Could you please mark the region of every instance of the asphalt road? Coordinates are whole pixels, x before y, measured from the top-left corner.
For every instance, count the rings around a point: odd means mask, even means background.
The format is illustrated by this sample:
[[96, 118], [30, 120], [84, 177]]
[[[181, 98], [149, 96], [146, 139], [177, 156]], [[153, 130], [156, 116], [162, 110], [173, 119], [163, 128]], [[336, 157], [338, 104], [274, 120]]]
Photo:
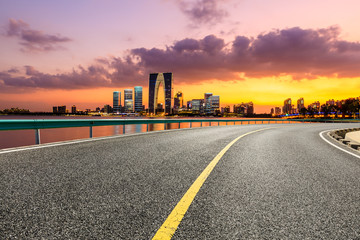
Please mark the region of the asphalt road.
[[187, 190], [206, 167], [225, 146], [240, 135], [260, 128], [277, 127], [248, 135], [237, 141], [223, 156], [197, 194], [172, 239], [360, 239], [360, 159], [355, 157], [332, 146], [319, 137], [319, 132], [330, 129], [359, 127], [359, 124], [284, 124], [208, 127], [152, 133], [14, 152], [0, 153], [0, 239], [151, 239]]

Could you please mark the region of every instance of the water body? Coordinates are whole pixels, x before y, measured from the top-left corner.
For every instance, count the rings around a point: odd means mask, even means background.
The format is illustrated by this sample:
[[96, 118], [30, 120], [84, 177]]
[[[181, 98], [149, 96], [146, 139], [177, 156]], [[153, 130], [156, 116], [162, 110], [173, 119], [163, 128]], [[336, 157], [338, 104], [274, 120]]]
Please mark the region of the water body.
[[[41, 143], [47, 143], [71, 140], [89, 138], [89, 127], [75, 127], [73, 128], [42, 129], [40, 129], [40, 135]], [[10, 131], [0, 131], [0, 149], [10, 148], [23, 146], [34, 145], [35, 143], [35, 130], [14, 130]], [[99, 126], [97, 127], [93, 127], [93, 137], [102, 137], [123, 134], [123, 126]], [[27, 116], [1, 115], [0, 119], [50, 119], [106, 119], [106, 117], [77, 117], [55, 116]], [[137, 125], [126, 125], [125, 130], [126, 134], [131, 133], [135, 133], [146, 132], [146, 125], [142, 124]], [[164, 130], [164, 124], [149, 124], [149, 131], [155, 131]], [[167, 124], [167, 129], [178, 129], [178, 123], [173, 123], [171, 124]], [[189, 123], [181, 123], [181, 128], [189, 128]], [[200, 123], [192, 123], [192, 127], [200, 127]], [[203, 127], [209, 126], [209, 123], [203, 123]], [[121, 117], [117, 119], [130, 119]], [[226, 125], [226, 123], [220, 123], [220, 125]]]

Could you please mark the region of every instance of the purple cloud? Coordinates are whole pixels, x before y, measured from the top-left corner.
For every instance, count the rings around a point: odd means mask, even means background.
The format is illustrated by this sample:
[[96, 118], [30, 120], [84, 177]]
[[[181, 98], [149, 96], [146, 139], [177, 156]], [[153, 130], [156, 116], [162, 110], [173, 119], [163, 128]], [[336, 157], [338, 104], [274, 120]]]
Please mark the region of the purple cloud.
[[7, 71], [9, 73], [19, 73], [19, 70], [16, 68], [12, 68]]
[[24, 66], [22, 73], [24, 74], [20, 77], [19, 74], [13, 75], [8, 71], [0, 72], [0, 90], [2, 86], [18, 88], [34, 88], [57, 89], [85, 89], [101, 87], [126, 87], [130, 85], [145, 85], [147, 82], [147, 77], [142, 75], [139, 67], [130, 61], [117, 58], [113, 58], [106, 61], [102, 60], [96, 62], [86, 68], [82, 66], [79, 66], [71, 72], [59, 74], [51, 74], [43, 73], [37, 70], [32, 66]]
[[25, 22], [21, 20], [9, 19], [9, 22], [7, 26], [7, 30], [5, 35], [9, 37], [17, 37], [20, 41], [19, 43], [24, 47], [20, 50], [27, 52], [43, 52], [61, 49], [64, 48], [60, 44], [71, 41], [71, 39], [67, 37], [63, 37], [58, 35], [52, 35], [46, 34], [41, 31], [31, 29], [29, 25]]
[[130, 49], [128, 54], [124, 58], [116, 57], [95, 59], [94, 63], [87, 68], [80, 66], [71, 72], [59, 74], [49, 74], [43, 73], [30, 66], [25, 66], [21, 78], [19, 70], [15, 71], [11, 70], [0, 72], [0, 88], [8, 86], [18, 87], [62, 89], [72, 89], [106, 87], [125, 87], [137, 85], [147, 86], [149, 72], [173, 72], [177, 83], [192, 84], [216, 79], [222, 81], [240, 81], [239, 72], [248, 77], [265, 77], [290, 75], [295, 79], [314, 79], [322, 76], [329, 77], [360, 77], [358, 69], [360, 64], [360, 43], [343, 40], [339, 38], [340, 30], [337, 26], [324, 29], [303, 29], [296, 27], [282, 30], [276, 30], [251, 38], [244, 36], [237, 36], [231, 43], [225, 43], [224, 39], [211, 35], [205, 37], [201, 39], [192, 39], [188, 38], [177, 41], [164, 49], [154, 48], [140, 48]]
[[[334, 74], [339, 74], [339, 76], [353, 77], [358, 76], [357, 66], [360, 62], [360, 43], [343, 41], [339, 39], [340, 29], [337, 27], [332, 27], [325, 29], [314, 30], [310, 29], [303, 29], [296, 27], [291, 29], [278, 30], [265, 34], [260, 35], [252, 41], [249, 51], [252, 61], [261, 67], [257, 72], [253, 72], [254, 75], [277, 75], [282, 72], [288, 74], [310, 76], [308, 75], [321, 76], [330, 76]], [[252, 74], [249, 71], [248, 75]]]
[[219, 8], [219, 3], [224, 2], [224, 0], [198, 0], [194, 1], [182, 0], [177, 0], [177, 3], [180, 9], [185, 15], [189, 17], [192, 23], [199, 24], [213, 24], [222, 21], [224, 17], [228, 15], [227, 11], [223, 10], [224, 9]]

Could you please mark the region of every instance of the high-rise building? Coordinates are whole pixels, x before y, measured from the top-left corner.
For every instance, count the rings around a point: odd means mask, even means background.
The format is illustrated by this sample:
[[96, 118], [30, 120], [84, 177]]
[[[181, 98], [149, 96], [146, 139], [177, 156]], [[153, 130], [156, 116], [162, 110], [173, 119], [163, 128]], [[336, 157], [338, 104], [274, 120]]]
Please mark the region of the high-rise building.
[[208, 99], [214, 94], [210, 93], [206, 93], [205, 92], [204, 97], [205, 113], [208, 114], [212, 113], [210, 100]]
[[58, 106], [58, 113], [60, 113], [65, 114], [66, 112], [66, 106], [65, 105], [63, 106]]
[[203, 106], [204, 100], [202, 99], [194, 99], [191, 101], [192, 111], [200, 113], [203, 112]]
[[297, 109], [298, 113], [299, 113], [301, 109], [305, 108], [304, 101], [304, 100], [305, 99], [301, 98], [297, 100]]
[[113, 94], [113, 112], [116, 113], [120, 113], [121, 111], [121, 92], [119, 91], [114, 91]]
[[124, 100], [133, 100], [133, 90], [131, 89], [124, 89]]
[[250, 102], [246, 104], [246, 115], [249, 116], [253, 115], [254, 113], [254, 107], [253, 102]]
[[311, 109], [315, 111], [320, 111], [320, 103], [321, 102], [317, 101], [313, 103], [309, 105], [308, 104], [308, 109]]
[[281, 115], [281, 107], [275, 107], [275, 115]]
[[233, 108], [233, 112], [238, 114], [247, 115], [245, 116], [250, 116], [254, 114], [254, 107], [252, 102], [247, 102], [249, 103], [243, 103], [234, 105]]
[[76, 114], [77, 112], [76, 106], [74, 105], [73, 104], [71, 111], [72, 114]]
[[[210, 110], [212, 114], [213, 114], [220, 110], [220, 96], [216, 95], [213, 95], [208, 98], [209, 105], [210, 103]], [[206, 104], [205, 105], [206, 107]]]
[[235, 104], [233, 107], [233, 113], [239, 114], [243, 114], [245, 113], [245, 109], [243, 105], [244, 104]]
[[135, 86], [134, 89], [134, 98], [135, 108], [135, 112], [139, 112], [143, 111], [143, 88], [140, 86]]
[[183, 107], [183, 93], [180, 91], [176, 93], [174, 97], [174, 109], [176, 110]]
[[57, 106], [53, 106], [53, 113], [56, 114], [58, 113], [58, 107]]
[[133, 102], [133, 93], [132, 89], [125, 89], [124, 92], [124, 98], [125, 112], [130, 113], [134, 111]]
[[229, 113], [230, 113], [230, 106], [228, 105], [226, 106], [221, 108], [221, 112], [222, 114]]
[[155, 106], [157, 106], [158, 102], [159, 87], [162, 83], [164, 89], [165, 109], [164, 108], [165, 115], [172, 114], [173, 98], [173, 77], [172, 73], [168, 72], [169, 73], [151, 73], [149, 77], [149, 113], [155, 113]]
[[187, 101], [187, 105], [186, 106], [187, 110], [191, 110], [192, 108], [192, 101]]
[[104, 113], [111, 113], [113, 110], [110, 105], [106, 104], [105, 106], [104, 104]]
[[289, 98], [285, 100], [284, 103], [283, 110], [283, 114], [291, 114], [292, 108], [291, 98]]

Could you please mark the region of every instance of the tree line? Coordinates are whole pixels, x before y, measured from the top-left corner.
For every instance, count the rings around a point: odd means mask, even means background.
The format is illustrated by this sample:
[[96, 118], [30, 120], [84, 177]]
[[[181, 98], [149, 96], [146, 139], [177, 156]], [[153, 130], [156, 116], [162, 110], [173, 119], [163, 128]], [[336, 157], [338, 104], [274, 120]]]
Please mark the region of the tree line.
[[311, 104], [308, 108], [304, 108], [300, 109], [299, 114], [304, 116], [306, 115], [315, 116], [313, 115], [323, 114], [325, 118], [331, 114], [334, 114], [336, 118], [340, 117], [345, 118], [346, 115], [354, 117], [358, 114], [359, 114], [360, 108], [359, 100], [358, 98], [356, 99], [352, 98], [350, 99], [343, 100], [342, 99], [341, 104], [337, 105], [324, 104], [318, 109], [311, 107]]

